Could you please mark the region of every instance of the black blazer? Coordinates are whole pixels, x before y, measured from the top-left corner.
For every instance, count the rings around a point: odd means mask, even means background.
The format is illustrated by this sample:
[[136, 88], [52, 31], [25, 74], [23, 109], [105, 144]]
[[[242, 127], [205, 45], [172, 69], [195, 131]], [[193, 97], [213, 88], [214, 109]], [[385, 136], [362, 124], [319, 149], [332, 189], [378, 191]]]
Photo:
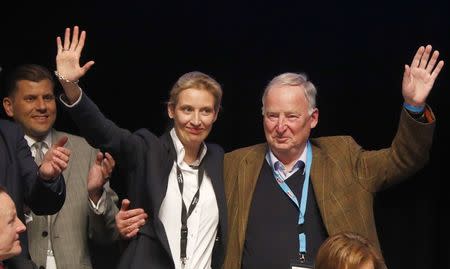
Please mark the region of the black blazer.
[[[0, 120], [0, 185], [4, 187], [15, 203], [18, 217], [25, 223], [24, 210], [24, 204], [27, 204], [34, 213], [38, 215], [50, 215], [58, 212], [63, 205], [65, 200], [65, 186], [62, 174], [56, 183], [46, 183], [38, 177], [38, 168], [35, 163], [21, 127], [15, 123], [5, 120]], [[5, 261], [9, 268], [13, 268], [13, 260], [20, 259], [29, 259], [28, 244], [26, 233], [22, 233], [20, 238], [22, 249], [22, 253], [19, 257], [10, 259]]]
[[[117, 161], [116, 169], [120, 169], [119, 174], [126, 177], [129, 196], [134, 208], [141, 207], [151, 216], [145, 226], [141, 228], [138, 236], [131, 241], [121, 259], [119, 268], [174, 268], [173, 258], [172, 258], [167, 237], [162, 223], [158, 218], [160, 207], [165, 196], [168, 183], [168, 177], [176, 157], [175, 147], [168, 132], [159, 138], [144, 128], [133, 133], [119, 127], [111, 121], [105, 118], [96, 105], [83, 93], [81, 99], [78, 104], [72, 107], [66, 107], [73, 119], [80, 129], [81, 133], [92, 146], [111, 153]], [[208, 150], [203, 160], [206, 172], [211, 178], [219, 211], [219, 222], [218, 233], [213, 251], [212, 268], [221, 268], [224, 258], [225, 245], [227, 232], [226, 205], [223, 180], [223, 150], [216, 144], [207, 144]]]

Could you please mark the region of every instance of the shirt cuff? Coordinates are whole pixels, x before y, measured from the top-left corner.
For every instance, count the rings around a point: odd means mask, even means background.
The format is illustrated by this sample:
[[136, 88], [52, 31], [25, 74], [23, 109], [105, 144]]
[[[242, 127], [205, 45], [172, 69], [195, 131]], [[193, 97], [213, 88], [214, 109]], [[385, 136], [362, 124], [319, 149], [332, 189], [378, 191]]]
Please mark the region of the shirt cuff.
[[93, 211], [94, 213], [98, 215], [102, 215], [105, 213], [106, 209], [106, 192], [104, 189], [102, 195], [96, 205], [89, 197], [89, 201], [90, 207]]
[[78, 99], [72, 104], [68, 104], [66, 100], [66, 96], [65, 94], [61, 94], [59, 97], [60, 101], [67, 107], [71, 108], [77, 105], [80, 101], [82, 97], [83, 92], [81, 88], [79, 87], [78, 87], [80, 91], [80, 95]]
[[59, 195], [61, 195], [62, 194], [64, 190], [63, 185], [61, 182], [61, 174], [55, 178], [51, 180], [45, 180], [41, 178], [40, 179], [42, 183], [43, 184], [48, 188]]

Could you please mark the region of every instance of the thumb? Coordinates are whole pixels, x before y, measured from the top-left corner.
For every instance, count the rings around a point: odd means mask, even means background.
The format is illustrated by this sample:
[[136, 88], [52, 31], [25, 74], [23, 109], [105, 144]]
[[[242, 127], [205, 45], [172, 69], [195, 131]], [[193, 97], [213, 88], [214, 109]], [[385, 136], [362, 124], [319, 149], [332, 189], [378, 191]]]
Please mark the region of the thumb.
[[55, 147], [63, 147], [66, 143], [68, 141], [68, 137], [66, 136], [61, 137], [55, 144]]
[[131, 202], [127, 199], [123, 199], [121, 205], [120, 211], [124, 211], [128, 210], [130, 203]]
[[409, 78], [410, 74], [411, 70], [410, 72], [410, 67], [407, 65], [405, 65], [405, 67], [403, 79], [404, 81]]

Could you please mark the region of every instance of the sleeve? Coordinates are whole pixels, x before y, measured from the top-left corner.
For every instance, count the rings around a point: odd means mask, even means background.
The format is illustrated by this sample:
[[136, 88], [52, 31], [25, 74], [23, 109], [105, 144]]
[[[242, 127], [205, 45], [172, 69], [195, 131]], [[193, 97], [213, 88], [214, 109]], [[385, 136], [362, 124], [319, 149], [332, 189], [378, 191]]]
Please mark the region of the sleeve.
[[104, 189], [105, 200], [104, 201], [104, 212], [96, 212], [94, 208], [90, 205], [89, 214], [89, 238], [99, 244], [108, 244], [119, 239], [119, 234], [115, 226], [115, 216], [119, 210], [117, 206], [118, 201], [118, 197], [114, 191], [109, 187], [109, 184], [105, 184]]
[[66, 191], [64, 178], [62, 173], [53, 183], [48, 183], [38, 177], [38, 168], [32, 157], [29, 147], [20, 128], [17, 128], [17, 140], [16, 149], [17, 155], [16, 155], [19, 166], [20, 179], [23, 181], [24, 197], [25, 202], [36, 215], [49, 215], [54, 214], [60, 210], [64, 203]]

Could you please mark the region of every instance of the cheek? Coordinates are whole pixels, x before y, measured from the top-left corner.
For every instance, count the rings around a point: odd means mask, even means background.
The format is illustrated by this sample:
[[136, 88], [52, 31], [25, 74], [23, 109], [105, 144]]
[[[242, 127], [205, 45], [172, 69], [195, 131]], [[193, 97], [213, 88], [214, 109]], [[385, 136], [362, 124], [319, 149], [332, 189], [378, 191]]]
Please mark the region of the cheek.
[[263, 125], [264, 125], [264, 129], [266, 132], [270, 132], [274, 131], [274, 127], [277, 125], [267, 120], [264, 120]]

